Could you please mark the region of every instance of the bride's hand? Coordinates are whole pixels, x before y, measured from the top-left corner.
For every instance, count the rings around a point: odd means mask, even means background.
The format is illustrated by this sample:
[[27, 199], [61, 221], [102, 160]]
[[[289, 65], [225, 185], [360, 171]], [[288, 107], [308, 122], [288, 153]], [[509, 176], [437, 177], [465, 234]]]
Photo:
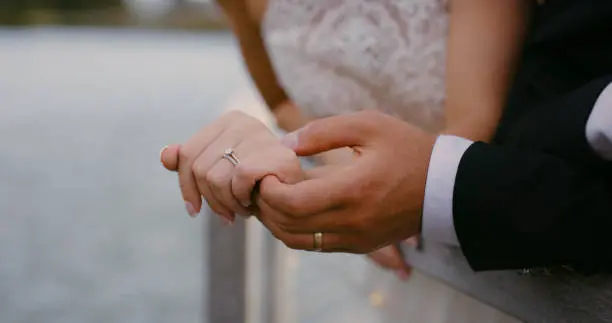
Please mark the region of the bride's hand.
[[[376, 251], [369, 253], [368, 257], [377, 264], [383, 268], [394, 271], [398, 278], [402, 280], [406, 280], [412, 275], [412, 267], [408, 264], [404, 258], [404, 255], [402, 251], [401, 244], [394, 244], [382, 248]], [[417, 238], [410, 238], [402, 243], [416, 247], [417, 243]]]
[[[161, 156], [162, 162], [168, 170], [178, 171], [181, 192], [188, 212], [192, 217], [200, 213], [203, 196], [213, 212], [233, 223], [236, 214], [245, 216], [249, 215], [253, 190], [259, 180], [268, 175], [276, 176], [284, 183], [295, 183], [301, 181], [304, 175], [298, 158], [293, 151], [282, 145], [277, 137], [260, 121], [242, 112], [234, 111], [225, 114], [212, 124], [204, 127], [183, 145], [173, 145], [163, 150]], [[226, 149], [232, 149], [239, 162], [234, 166], [229, 160], [222, 158]]]

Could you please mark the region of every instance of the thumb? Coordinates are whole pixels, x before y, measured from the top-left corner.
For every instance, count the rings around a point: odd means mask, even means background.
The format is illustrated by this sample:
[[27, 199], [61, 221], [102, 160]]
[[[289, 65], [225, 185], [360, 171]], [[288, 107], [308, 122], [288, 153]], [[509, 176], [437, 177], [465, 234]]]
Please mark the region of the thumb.
[[160, 152], [160, 157], [162, 165], [169, 171], [178, 171], [179, 159], [179, 154], [181, 146], [177, 144], [173, 144], [175, 145], [170, 145], [163, 148]]
[[371, 113], [358, 112], [350, 114], [330, 117], [319, 119], [308, 123], [305, 127], [284, 136], [282, 142], [285, 146], [295, 151], [298, 156], [309, 156], [335, 149], [345, 147], [349, 147], [364, 146], [372, 133], [374, 121], [370, 119]]

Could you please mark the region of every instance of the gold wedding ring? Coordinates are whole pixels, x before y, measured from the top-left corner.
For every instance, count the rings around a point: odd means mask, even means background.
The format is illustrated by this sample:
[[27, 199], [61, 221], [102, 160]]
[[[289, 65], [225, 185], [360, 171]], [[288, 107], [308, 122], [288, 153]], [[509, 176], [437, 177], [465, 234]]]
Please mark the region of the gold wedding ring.
[[314, 243], [313, 241], [314, 251], [317, 252], [321, 252], [323, 248], [323, 233], [319, 232], [315, 233], [314, 234]]
[[235, 151], [231, 148], [229, 148], [225, 150], [225, 151], [222, 158], [227, 160], [231, 162], [234, 166], [236, 166], [241, 162], [235, 153]]

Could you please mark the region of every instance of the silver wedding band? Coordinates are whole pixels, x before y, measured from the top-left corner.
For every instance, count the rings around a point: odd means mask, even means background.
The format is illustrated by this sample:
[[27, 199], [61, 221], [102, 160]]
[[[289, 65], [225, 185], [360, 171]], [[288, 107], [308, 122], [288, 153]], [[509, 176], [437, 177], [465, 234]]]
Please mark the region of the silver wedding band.
[[237, 166], [240, 162], [240, 160], [233, 149], [231, 148], [229, 148], [225, 150], [225, 151], [222, 158], [227, 160], [231, 162], [233, 164], [231, 165]]
[[314, 251], [317, 252], [321, 252], [323, 249], [323, 233], [319, 232], [315, 233], [314, 232], [314, 237], [313, 241]]

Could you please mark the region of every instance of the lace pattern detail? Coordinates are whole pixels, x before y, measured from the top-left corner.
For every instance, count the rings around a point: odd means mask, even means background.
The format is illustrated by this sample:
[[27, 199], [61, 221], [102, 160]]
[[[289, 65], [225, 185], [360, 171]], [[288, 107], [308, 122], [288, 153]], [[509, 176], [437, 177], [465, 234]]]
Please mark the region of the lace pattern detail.
[[444, 91], [445, 50], [448, 29], [447, 0], [269, 0], [268, 7], [263, 23], [264, 37], [278, 77], [288, 94], [305, 113], [314, 117], [321, 117], [369, 109], [379, 109], [432, 131], [438, 131], [443, 121]]

